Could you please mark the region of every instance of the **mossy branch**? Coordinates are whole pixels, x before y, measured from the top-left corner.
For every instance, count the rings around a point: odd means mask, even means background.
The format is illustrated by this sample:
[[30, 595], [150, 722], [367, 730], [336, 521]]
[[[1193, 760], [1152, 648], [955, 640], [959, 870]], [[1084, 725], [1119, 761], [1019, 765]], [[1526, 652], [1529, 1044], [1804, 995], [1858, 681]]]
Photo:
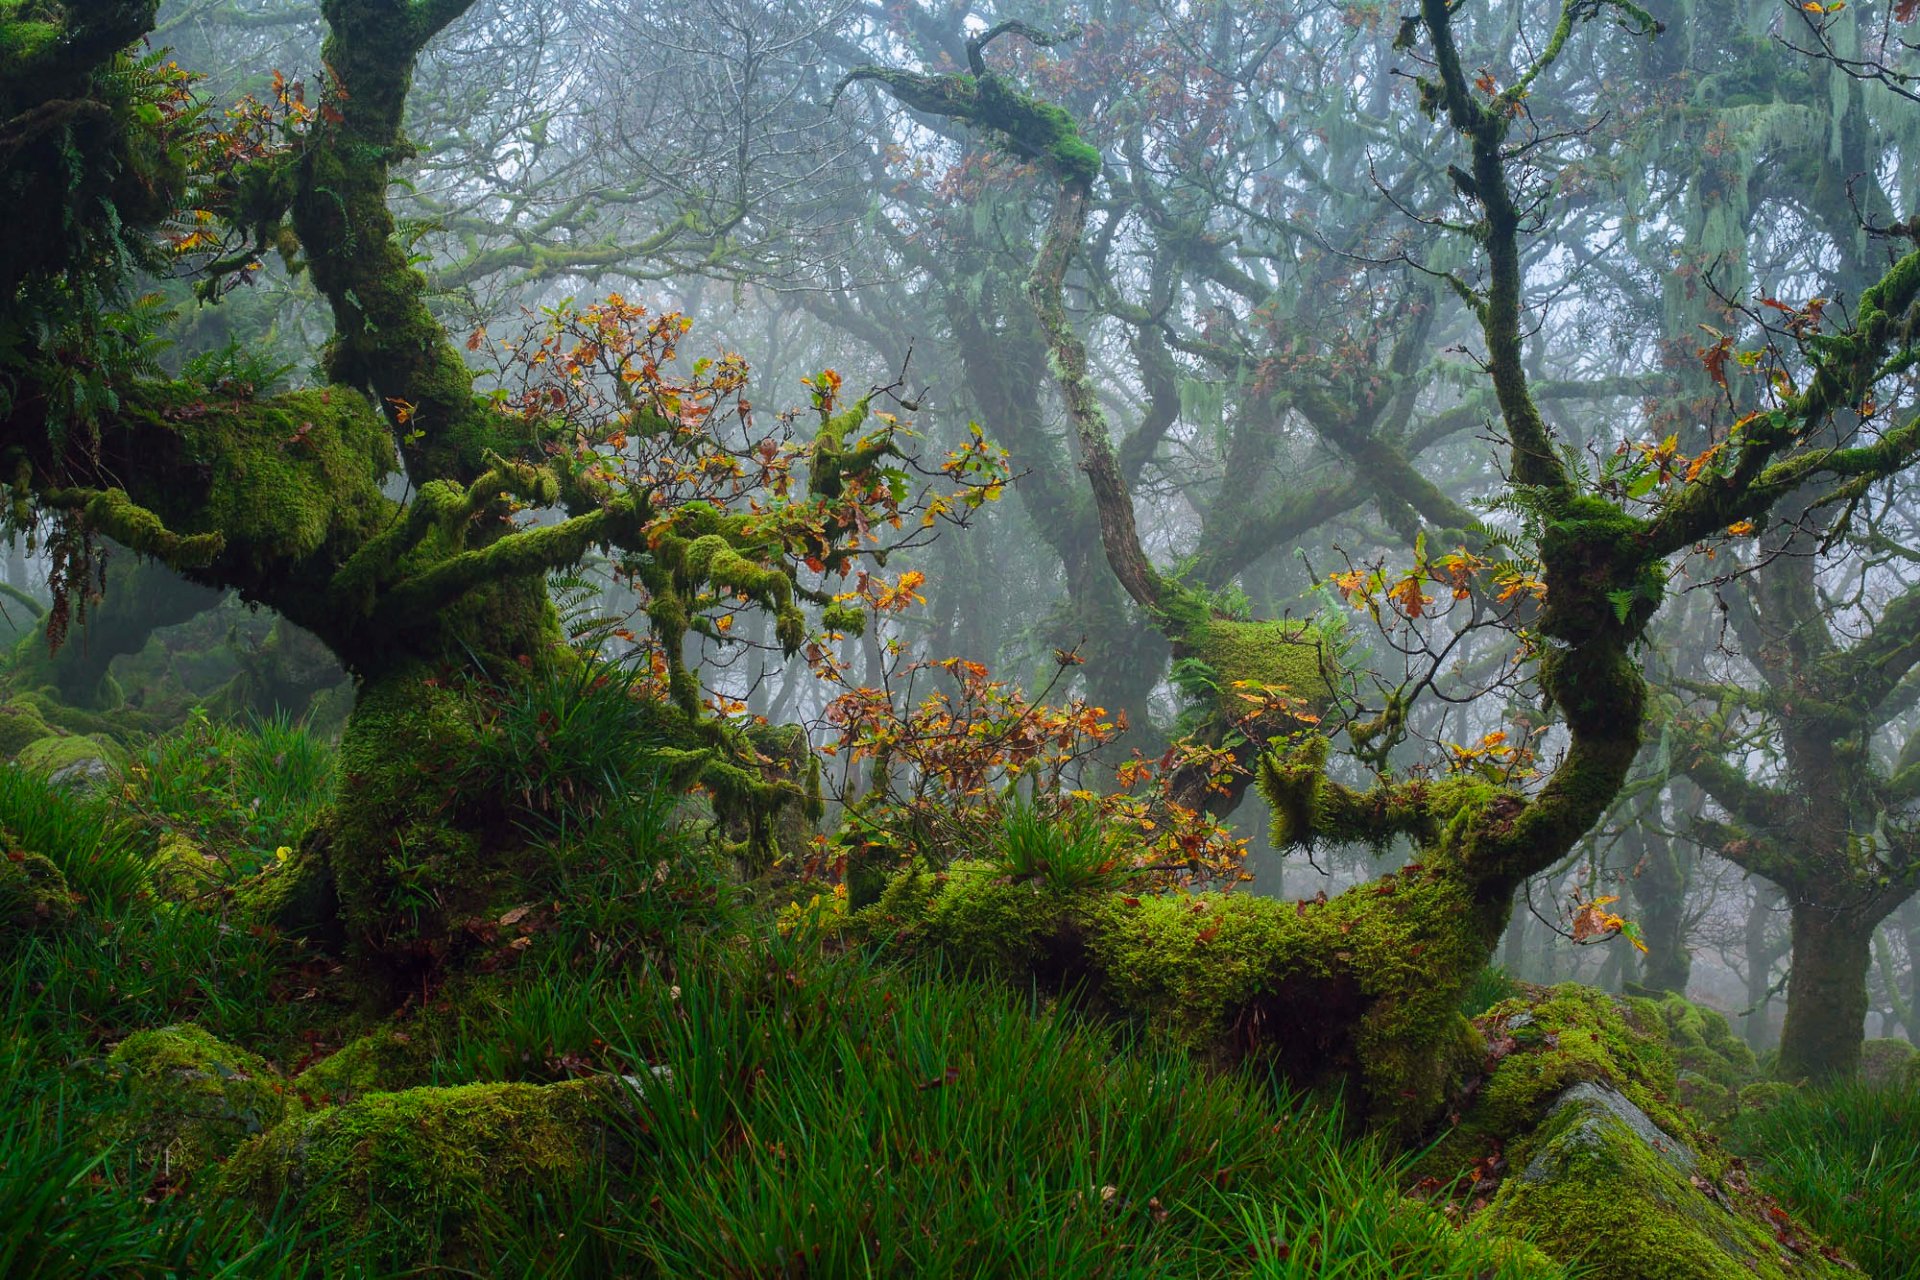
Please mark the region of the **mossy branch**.
[[50, 490], [40, 496], [44, 506], [77, 514], [89, 530], [102, 533], [139, 554], [151, 556], [177, 569], [201, 569], [212, 563], [225, 549], [225, 538], [219, 531], [185, 536], [171, 531], [158, 514], [135, 503], [124, 490], [113, 488], [99, 490], [72, 488]]

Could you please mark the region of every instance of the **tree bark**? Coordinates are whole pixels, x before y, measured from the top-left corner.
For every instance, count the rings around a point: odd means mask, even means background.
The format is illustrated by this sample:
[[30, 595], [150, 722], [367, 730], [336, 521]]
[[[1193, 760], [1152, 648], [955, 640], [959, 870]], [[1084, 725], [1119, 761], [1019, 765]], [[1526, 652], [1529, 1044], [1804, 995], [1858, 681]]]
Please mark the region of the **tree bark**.
[[1792, 963], [1787, 1014], [1782, 1033], [1778, 1072], [1782, 1079], [1819, 1082], [1850, 1079], [1857, 1073], [1868, 1005], [1867, 982], [1875, 921], [1799, 902], [1792, 912]]

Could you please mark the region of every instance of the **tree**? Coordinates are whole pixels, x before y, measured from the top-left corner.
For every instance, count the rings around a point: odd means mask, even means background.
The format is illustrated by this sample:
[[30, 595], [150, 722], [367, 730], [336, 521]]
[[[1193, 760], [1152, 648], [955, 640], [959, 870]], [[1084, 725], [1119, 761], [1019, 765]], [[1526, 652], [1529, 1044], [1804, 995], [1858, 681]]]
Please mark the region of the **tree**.
[[[1669, 560], [1809, 491], [1852, 495], [1907, 467], [1920, 443], [1920, 420], [1833, 428], [1909, 359], [1920, 255], [1908, 252], [1862, 295], [1853, 324], [1826, 329], [1770, 407], [1722, 429], [1697, 468], [1664, 469], [1651, 487], [1623, 475], [1653, 450], [1620, 449], [1621, 463], [1598, 475], [1557, 442], [1540, 409], [1526, 357], [1523, 240], [1542, 229], [1549, 180], [1529, 163], [1543, 141], [1527, 103], [1581, 26], [1607, 17], [1648, 38], [1658, 24], [1627, 0], [1563, 0], [1529, 60], [1506, 85], [1467, 73], [1456, 32], [1471, 11], [1428, 0], [1401, 27], [1396, 48], [1427, 51], [1416, 80], [1421, 108], [1466, 151], [1449, 175], [1469, 218], [1448, 223], [1475, 246], [1479, 275], [1442, 274], [1480, 327], [1484, 364], [1504, 430], [1505, 507], [1522, 520], [1510, 542], [1538, 579], [1538, 608], [1506, 611], [1527, 637], [1527, 664], [1542, 700], [1557, 714], [1562, 750], [1533, 784], [1488, 781], [1474, 772], [1399, 774], [1349, 730], [1373, 783], [1354, 789], [1330, 772], [1328, 739], [1311, 733], [1269, 745], [1259, 782], [1273, 808], [1278, 846], [1329, 838], [1378, 844], [1408, 836], [1420, 850], [1410, 868], [1317, 907], [1239, 900], [1185, 920], [1105, 908], [1066, 916], [1044, 951], [1048, 963], [1089, 970], [1124, 1003], [1183, 992], [1190, 1032], [1261, 1039], [1306, 1077], [1351, 1068], [1376, 1121], [1416, 1129], [1437, 1106], [1463, 1041], [1453, 1003], [1460, 987], [1494, 953], [1517, 885], [1561, 859], [1615, 801], [1639, 752], [1648, 698], [1635, 653], [1664, 595]], [[1054, 178], [1060, 188], [1029, 284], [1079, 445], [1110, 568], [1132, 596], [1176, 627], [1207, 623], [1183, 613], [1179, 592], [1143, 553], [1081, 342], [1061, 307], [1061, 282], [1080, 243], [1101, 163], [1062, 109], [1024, 94], [985, 65], [985, 47], [1002, 34], [1038, 34], [1005, 22], [970, 41], [968, 72], [926, 74], [880, 69], [858, 71], [916, 109], [977, 125]], [[1392, 585], [1355, 575], [1355, 594], [1376, 593], [1408, 625], [1427, 617], [1429, 584], [1456, 586], [1465, 601], [1504, 590], [1488, 562], [1428, 556]], [[1198, 965], [1210, 978], [1182, 977], [1181, 964]]]
[[[224, 134], [202, 126], [180, 72], [119, 51], [153, 27], [155, 0], [86, 7], [31, 3], [0, 22], [0, 122], [13, 198], [43, 197], [46, 211], [4, 258], [5, 448], [15, 480], [15, 522], [48, 516], [65, 557], [85, 567], [100, 536], [278, 613], [316, 635], [357, 679], [338, 798], [271, 895], [336, 916], [371, 971], [402, 984], [448, 959], [466, 921], [517, 882], [525, 844], [500, 796], [465, 767], [488, 732], [484, 690], [570, 665], [545, 576], [605, 546], [641, 581], [664, 675], [661, 699], [635, 709], [640, 744], [678, 783], [703, 785], [762, 836], [772, 808], [803, 799], [804, 779], [768, 768], [735, 727], [705, 710], [682, 645], [733, 607], [766, 610], [788, 654], [808, 642], [802, 602], [832, 606], [831, 584], [809, 585], [889, 549], [879, 536], [919, 511], [891, 418], [869, 419], [875, 396], [841, 396], [836, 374], [815, 383], [818, 436], [799, 443], [753, 428], [738, 359], [674, 364], [687, 321], [620, 300], [564, 315], [525, 354], [519, 393], [475, 394], [473, 373], [425, 304], [426, 278], [410, 264], [386, 198], [395, 168], [412, 154], [401, 124], [416, 59], [471, 0], [324, 0], [326, 82], [315, 106], [285, 91], [278, 118]], [[324, 353], [329, 385], [256, 400], [227, 387], [157, 377], [125, 320], [88, 324], [89, 307], [112, 317], [133, 265], [153, 259], [149, 231], [176, 217], [216, 223], [295, 258], [327, 301], [335, 331]], [[985, 444], [945, 464], [963, 492], [937, 496], [949, 510], [998, 475]], [[396, 502], [382, 486], [397, 468], [411, 496]], [[60, 363], [92, 372], [77, 396]], [[546, 524], [514, 518], [531, 507], [556, 509]], [[214, 270], [248, 272], [244, 253]], [[923, 536], [918, 517], [894, 542]]]

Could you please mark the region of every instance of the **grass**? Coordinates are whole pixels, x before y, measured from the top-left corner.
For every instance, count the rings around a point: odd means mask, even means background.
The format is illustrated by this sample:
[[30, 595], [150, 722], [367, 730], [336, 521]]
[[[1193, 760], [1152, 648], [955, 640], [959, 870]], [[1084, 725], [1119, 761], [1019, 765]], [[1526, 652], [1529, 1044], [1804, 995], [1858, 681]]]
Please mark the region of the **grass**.
[[1131, 869], [1117, 851], [1111, 830], [1092, 805], [1082, 805], [1060, 812], [1017, 798], [1004, 810], [994, 839], [996, 855], [1012, 878], [1046, 884], [1064, 893], [1124, 883]]
[[54, 784], [10, 765], [0, 765], [0, 830], [10, 835], [20, 848], [45, 855], [65, 874], [69, 888], [80, 894], [94, 909], [115, 909], [132, 901], [146, 885], [145, 862], [137, 829], [102, 798]]
[[[800, 922], [783, 934], [723, 865], [682, 834], [674, 799], [626, 779], [582, 737], [564, 753], [580, 786], [541, 805], [547, 873], [474, 970], [412, 1004], [401, 1022], [429, 1083], [547, 1082], [612, 1071], [658, 1082], [611, 1121], [627, 1154], [547, 1199], [502, 1187], [481, 1231], [428, 1222], [319, 1222], [291, 1199], [261, 1216], [220, 1195], [217, 1177], [161, 1186], [122, 1149], [99, 1147], [97, 1119], [124, 1103], [103, 1055], [129, 1032], [190, 1020], [292, 1072], [371, 1026], [331, 962], [269, 932], [156, 898], [143, 885], [155, 822], [205, 839], [236, 877], [309, 822], [327, 788], [332, 753], [283, 721], [228, 727], [196, 722], [146, 752], [145, 772], [123, 796], [91, 800], [0, 768], [0, 822], [64, 867], [87, 902], [72, 928], [6, 943], [0, 999], [0, 1273], [9, 1276], [398, 1276], [450, 1261], [472, 1274], [546, 1276], [999, 1276], [1519, 1280], [1568, 1274], [1519, 1243], [1493, 1238], [1400, 1194], [1407, 1175], [1397, 1156], [1353, 1136], [1333, 1103], [1303, 1100], [1249, 1070], [1223, 1071], [1026, 991], [882, 962]], [[1875, 1276], [1909, 1277], [1920, 1250], [1920, 1101], [1858, 1090], [1797, 1097], [1778, 1111], [1745, 1120], [1738, 1140], [1764, 1155], [1763, 1185], [1851, 1250]], [[1097, 829], [1013, 812], [995, 842], [1011, 873], [1072, 881], [1109, 874]], [[1468, 994], [1467, 1007], [1496, 1000], [1511, 984], [1492, 971]]]
[[331, 797], [335, 747], [286, 716], [236, 723], [218, 722], [197, 711], [178, 729], [149, 744], [129, 767], [124, 802], [151, 825], [180, 831], [227, 859], [236, 877], [252, 874], [273, 859], [276, 848], [293, 845], [324, 809]]
[[1753, 1160], [1759, 1185], [1792, 1207], [1812, 1227], [1843, 1247], [1874, 1280], [1920, 1280], [1920, 1089], [1896, 1087], [1877, 1088], [1855, 1083], [1821, 1089], [1796, 1091], [1775, 1107], [1737, 1117], [1730, 1145]]

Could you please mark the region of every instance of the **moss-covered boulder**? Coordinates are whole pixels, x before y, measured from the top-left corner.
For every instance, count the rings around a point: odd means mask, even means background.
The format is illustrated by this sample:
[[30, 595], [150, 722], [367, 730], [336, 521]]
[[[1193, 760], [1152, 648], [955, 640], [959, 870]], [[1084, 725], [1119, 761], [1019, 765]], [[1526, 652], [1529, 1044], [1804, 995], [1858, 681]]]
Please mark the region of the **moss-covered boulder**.
[[1750, 1280], [1754, 1278], [1839, 1277], [1857, 1273], [1828, 1259], [1803, 1236], [1767, 1220], [1759, 1203], [1741, 1204], [1746, 1184], [1717, 1178], [1690, 1144], [1659, 1126], [1623, 1094], [1603, 1084], [1582, 1083], [1562, 1093], [1524, 1147], [1524, 1166], [1506, 1178], [1486, 1215], [1486, 1226], [1527, 1235], [1558, 1260], [1581, 1266], [1594, 1280]]
[[54, 930], [71, 922], [76, 914], [75, 897], [60, 869], [43, 855], [13, 848], [4, 832], [0, 832], [0, 942], [29, 934]]
[[36, 707], [29, 703], [10, 701], [0, 704], [0, 758], [12, 759], [24, 748], [32, 743], [49, 736], [54, 732]]
[[125, 763], [124, 750], [111, 740], [90, 735], [72, 734], [44, 737], [28, 744], [15, 757], [16, 763], [23, 769], [61, 784], [91, 786], [109, 781]]
[[349, 1042], [302, 1072], [291, 1082], [302, 1097], [342, 1104], [373, 1093], [402, 1091], [422, 1085], [427, 1080], [430, 1056], [415, 1033], [392, 1027], [383, 1027]]
[[233, 903], [236, 914], [246, 921], [271, 927], [288, 935], [324, 943], [338, 944], [343, 938], [339, 901], [332, 869], [312, 835], [286, 857], [235, 885]]
[[1757, 1112], [1771, 1109], [1795, 1094], [1800, 1086], [1788, 1082], [1773, 1080], [1760, 1080], [1744, 1087], [1737, 1093], [1737, 1109], [1742, 1112]]
[[622, 1105], [623, 1084], [615, 1077], [547, 1084], [486, 1084], [380, 1093], [291, 1120], [242, 1148], [226, 1166], [223, 1187], [268, 1212], [284, 1202], [296, 1203], [306, 1225], [341, 1238], [361, 1239], [376, 1256], [393, 1265], [455, 1264], [474, 1255], [476, 1248], [502, 1224], [560, 1196], [619, 1150], [611, 1119]]
[[1687, 1072], [1728, 1092], [1735, 1091], [1759, 1078], [1760, 1066], [1751, 1048], [1735, 1034], [1723, 1013], [1693, 1003], [1678, 995], [1668, 995], [1661, 999], [1637, 999], [1629, 1002], [1639, 1024], [1660, 1029], [1669, 1052], [1684, 1078]]
[[[1728, 1106], [1725, 1072], [1696, 1056], [1714, 1074], [1677, 1066], [1670, 1042], [1675, 1021], [1699, 1032], [1694, 1013], [1664, 1001], [1620, 1001], [1596, 989], [1569, 984], [1548, 989], [1528, 988], [1475, 1021], [1485, 1045], [1484, 1076], [1457, 1124], [1428, 1154], [1421, 1170], [1438, 1183], [1466, 1191], [1489, 1228], [1524, 1234], [1559, 1262], [1582, 1265], [1595, 1280], [1782, 1280], [1851, 1274], [1751, 1188], [1739, 1163], [1726, 1155], [1681, 1099], [1691, 1086]], [[1681, 1035], [1682, 1046], [1697, 1051], [1692, 1036]]]
[[1913, 1045], [1902, 1039], [1877, 1038], [1868, 1040], [1863, 1044], [1859, 1075], [1861, 1082], [1877, 1087], [1893, 1087], [1903, 1084], [1907, 1078], [1909, 1064], [1917, 1055]]
[[227, 863], [216, 856], [208, 853], [192, 839], [179, 833], [168, 832], [161, 837], [148, 867], [149, 879], [156, 893], [167, 900], [196, 905], [204, 904], [217, 900], [226, 884]]
[[218, 1040], [197, 1025], [183, 1024], [129, 1035], [110, 1055], [107, 1066], [125, 1085], [123, 1102], [101, 1122], [101, 1139], [131, 1145], [144, 1166], [176, 1186], [299, 1111], [285, 1082], [258, 1056]]

